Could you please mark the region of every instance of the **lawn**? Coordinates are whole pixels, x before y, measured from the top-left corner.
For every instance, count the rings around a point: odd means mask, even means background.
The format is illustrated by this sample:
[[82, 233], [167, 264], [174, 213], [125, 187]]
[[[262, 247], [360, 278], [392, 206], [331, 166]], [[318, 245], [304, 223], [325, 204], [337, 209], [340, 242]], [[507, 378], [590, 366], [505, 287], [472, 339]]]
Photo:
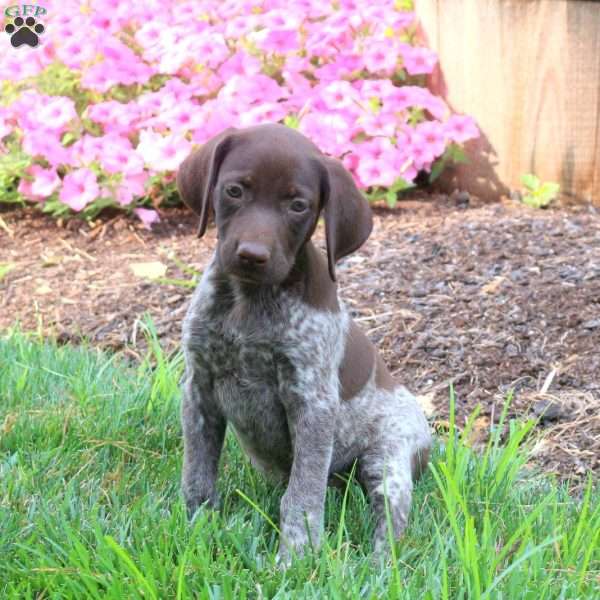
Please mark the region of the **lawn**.
[[229, 435], [219, 478], [223, 504], [221, 513], [203, 512], [191, 526], [187, 523], [179, 490], [181, 443], [178, 411], [181, 358], [164, 356], [148, 324], [151, 351], [141, 364], [126, 363], [123, 357], [84, 347], [60, 346], [12, 331], [0, 340], [0, 598], [183, 598], [222, 599], [265, 598], [466, 598], [532, 598], [600, 598], [600, 489], [590, 481], [581, 497], [570, 497], [566, 486], [525, 469], [528, 447], [534, 442], [531, 422], [500, 423], [484, 453], [476, 454], [467, 446], [468, 425], [455, 426], [451, 419], [449, 433], [439, 438], [429, 471], [417, 485], [409, 528], [395, 549], [393, 562], [381, 566], [370, 553], [371, 518], [366, 498], [356, 483], [327, 493], [325, 547], [282, 572], [276, 566], [278, 503], [282, 490], [271, 485], [249, 467], [233, 438]]

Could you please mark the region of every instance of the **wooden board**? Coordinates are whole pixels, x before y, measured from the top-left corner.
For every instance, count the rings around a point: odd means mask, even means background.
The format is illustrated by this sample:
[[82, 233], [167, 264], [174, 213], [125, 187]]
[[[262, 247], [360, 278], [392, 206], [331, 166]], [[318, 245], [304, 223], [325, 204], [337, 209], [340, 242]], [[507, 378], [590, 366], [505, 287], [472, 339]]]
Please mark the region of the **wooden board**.
[[444, 96], [453, 110], [474, 116], [482, 131], [482, 139], [469, 145], [470, 164], [459, 167], [446, 176], [446, 182], [488, 198], [521, 188], [521, 175], [532, 172], [543, 180], [560, 182], [563, 193], [576, 199], [600, 204], [600, 2], [589, 0], [415, 0], [425, 42], [440, 55], [440, 67], [429, 80], [432, 90]]

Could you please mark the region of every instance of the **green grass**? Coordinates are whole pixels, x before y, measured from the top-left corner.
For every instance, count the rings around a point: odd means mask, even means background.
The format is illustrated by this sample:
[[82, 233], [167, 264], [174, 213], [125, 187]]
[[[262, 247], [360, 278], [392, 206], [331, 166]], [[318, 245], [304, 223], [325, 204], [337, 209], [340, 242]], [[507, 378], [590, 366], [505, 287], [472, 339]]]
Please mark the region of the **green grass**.
[[366, 498], [354, 482], [344, 492], [329, 490], [326, 507], [326, 540], [322, 550], [297, 562], [284, 573], [274, 565], [280, 488], [272, 487], [247, 465], [232, 437], [228, 437], [219, 483], [224, 503], [221, 513], [203, 512], [191, 527], [187, 524], [179, 491], [181, 444], [178, 410], [181, 358], [164, 357], [148, 324], [152, 352], [140, 366], [127, 365], [122, 359], [87, 348], [59, 347], [13, 332], [0, 339], [0, 598], [148, 598], [242, 599], [247, 598], [394, 598], [427, 599], [532, 598], [600, 598], [600, 492], [590, 482], [581, 498], [570, 498], [565, 487], [522, 471], [527, 454], [523, 446], [533, 424], [512, 422], [507, 440], [496, 433], [482, 457], [473, 453], [465, 443], [468, 427], [460, 433], [452, 422], [449, 437], [434, 452], [430, 470], [417, 485], [409, 527], [395, 550], [395, 563], [382, 566], [372, 557], [370, 539], [373, 526]]

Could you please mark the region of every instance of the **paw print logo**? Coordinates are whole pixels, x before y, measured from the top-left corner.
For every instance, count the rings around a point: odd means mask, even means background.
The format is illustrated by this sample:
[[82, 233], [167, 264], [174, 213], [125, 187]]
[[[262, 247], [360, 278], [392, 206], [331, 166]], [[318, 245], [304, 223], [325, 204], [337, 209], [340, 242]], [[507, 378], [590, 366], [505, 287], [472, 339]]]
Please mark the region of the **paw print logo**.
[[12, 46], [16, 48], [24, 44], [35, 47], [39, 44], [39, 35], [43, 34], [45, 30], [44, 24], [36, 23], [35, 18], [30, 16], [25, 19], [19, 16], [14, 19], [13, 23], [10, 23], [5, 26], [5, 32], [11, 36], [10, 39]]

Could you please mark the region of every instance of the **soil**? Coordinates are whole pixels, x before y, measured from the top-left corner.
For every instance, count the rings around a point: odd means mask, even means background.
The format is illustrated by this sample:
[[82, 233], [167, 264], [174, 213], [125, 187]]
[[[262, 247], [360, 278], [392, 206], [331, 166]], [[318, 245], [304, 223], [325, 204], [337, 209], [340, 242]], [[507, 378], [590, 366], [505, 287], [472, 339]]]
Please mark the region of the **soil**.
[[[374, 233], [363, 248], [337, 265], [340, 294], [356, 319], [379, 348], [395, 376], [417, 394], [432, 422], [442, 431], [447, 425], [450, 385], [455, 393], [457, 420], [460, 426], [478, 404], [482, 407], [469, 440], [476, 446], [482, 444], [493, 423], [497, 422], [507, 394], [513, 394], [509, 415], [539, 417], [533, 464], [581, 486], [588, 472], [600, 472], [600, 210], [588, 206], [532, 210], [512, 202], [486, 204], [466, 195], [421, 195], [403, 201], [392, 211], [376, 207]], [[151, 233], [126, 216], [118, 215], [87, 223], [76, 220], [58, 224], [35, 210], [0, 212], [0, 261], [14, 267], [0, 279], [0, 331], [15, 325], [57, 337], [60, 342], [87, 342], [139, 359], [146, 350], [141, 319], [148, 312], [166, 349], [177, 349], [181, 323], [193, 288], [169, 280], [177, 279], [193, 286], [187, 266], [201, 272], [216, 244], [214, 228], [200, 241], [195, 236], [195, 219], [186, 209], [169, 209]], [[148, 270], [156, 261], [168, 269], [160, 281], [134, 274], [134, 269]], [[322, 230], [318, 230], [317, 243], [323, 248]]]

